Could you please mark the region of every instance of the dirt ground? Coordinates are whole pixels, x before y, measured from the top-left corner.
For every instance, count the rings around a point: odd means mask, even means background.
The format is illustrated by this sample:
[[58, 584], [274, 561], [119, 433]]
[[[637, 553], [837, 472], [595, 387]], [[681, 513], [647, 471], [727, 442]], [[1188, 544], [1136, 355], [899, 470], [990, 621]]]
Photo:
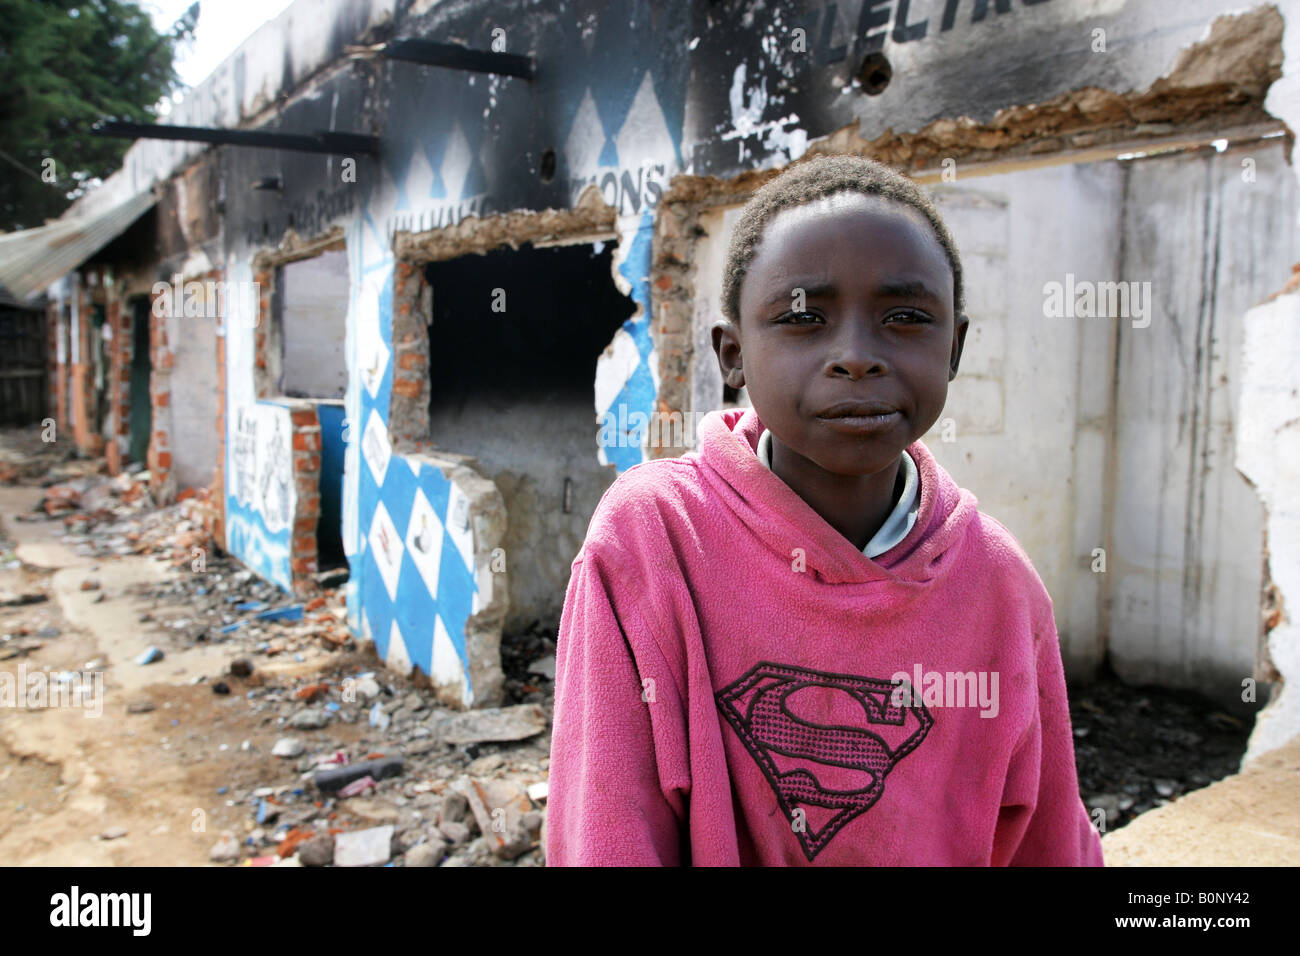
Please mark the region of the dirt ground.
[[[39, 488], [0, 487], [0, 523], [21, 554], [55, 567], [0, 568], [0, 592], [48, 594], [43, 603], [0, 609], [0, 634], [22, 627], [36, 634], [47, 628], [58, 628], [59, 635], [40, 639], [40, 647], [0, 663], [0, 671], [78, 670], [99, 658], [104, 676], [102, 716], [82, 707], [0, 708], [0, 859], [12, 866], [189, 866], [208, 865], [208, 851], [223, 829], [244, 834], [247, 809], [229, 806], [217, 789], [246, 790], [284, 773], [283, 763], [269, 753], [281, 730], [265, 715], [251, 712], [243, 695], [216, 696], [208, 684], [190, 684], [195, 675], [220, 675], [229, 655], [219, 647], [169, 653], [163, 661], [145, 668], [134, 664], [133, 657], [154, 641], [138, 620], [146, 603], [125, 593], [133, 584], [164, 579], [167, 566], [149, 558], [135, 556], [99, 563], [81, 558], [58, 542], [58, 522], [23, 525], [12, 517], [31, 510], [42, 494]], [[147, 700], [155, 704], [151, 712], [127, 714], [127, 704]], [[338, 725], [335, 736], [360, 736], [363, 726]], [[80, 582], [88, 577], [101, 582], [97, 592], [80, 592]], [[116, 828], [126, 829], [124, 837], [102, 838]], [[291, 664], [286, 668], [306, 674], [311, 668]], [[68, 604], [68, 614], [61, 609], [60, 593]]]

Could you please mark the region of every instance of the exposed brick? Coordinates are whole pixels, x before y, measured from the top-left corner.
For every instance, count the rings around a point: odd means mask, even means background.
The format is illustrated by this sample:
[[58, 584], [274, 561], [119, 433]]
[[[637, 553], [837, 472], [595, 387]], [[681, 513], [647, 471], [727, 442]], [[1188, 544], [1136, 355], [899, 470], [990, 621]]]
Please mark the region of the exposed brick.
[[294, 450], [301, 451], [320, 451], [320, 436], [319, 429], [311, 429], [313, 430], [294, 431], [292, 445]]
[[393, 388], [393, 392], [405, 398], [415, 399], [420, 397], [421, 389], [421, 384], [418, 380], [398, 378], [394, 383]]
[[407, 352], [398, 355], [398, 368], [405, 370], [416, 370], [425, 368], [426, 364], [426, 360], [424, 356], [415, 352]]
[[292, 541], [292, 548], [295, 554], [312, 555], [314, 556], [316, 548], [316, 540], [313, 534], [295, 536]]
[[165, 469], [170, 469], [172, 462], [172, 457], [169, 451], [162, 451], [157, 454], [156, 459], [158, 467]]
[[313, 426], [318, 424], [317, 415], [314, 409], [296, 409], [291, 412], [291, 420], [294, 425], [309, 426]]

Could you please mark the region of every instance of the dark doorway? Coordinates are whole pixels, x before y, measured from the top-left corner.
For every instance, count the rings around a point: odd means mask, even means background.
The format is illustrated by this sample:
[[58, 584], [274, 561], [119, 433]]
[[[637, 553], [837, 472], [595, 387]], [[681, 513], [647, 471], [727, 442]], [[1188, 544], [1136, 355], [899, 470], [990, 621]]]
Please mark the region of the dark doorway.
[[130, 422], [129, 427], [130, 441], [128, 453], [129, 459], [134, 462], [145, 462], [150, 439], [152, 415], [150, 387], [151, 380], [150, 339], [150, 304], [148, 298], [140, 297], [132, 300], [130, 304], [132, 319], [132, 352], [129, 399]]
[[40, 423], [46, 414], [46, 340], [45, 317], [43, 311], [22, 308], [16, 303], [12, 303], [0, 288], [0, 425], [30, 425]]

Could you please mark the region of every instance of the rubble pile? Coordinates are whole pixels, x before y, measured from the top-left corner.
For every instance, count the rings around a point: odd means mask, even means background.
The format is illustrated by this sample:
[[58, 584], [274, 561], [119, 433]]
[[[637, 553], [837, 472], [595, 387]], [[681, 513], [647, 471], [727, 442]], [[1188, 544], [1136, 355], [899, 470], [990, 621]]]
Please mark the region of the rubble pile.
[[[129, 591], [133, 596], [152, 602], [153, 607], [139, 618], [169, 637], [180, 648], [202, 642], [235, 644], [239, 653], [269, 657], [284, 655], [301, 662], [352, 646], [353, 637], [346, 624], [346, 610], [341, 588], [325, 589], [310, 599], [300, 600], [262, 580], [227, 556], [205, 558], [203, 571], [187, 569], [156, 585], [137, 585]], [[198, 532], [183, 521], [172, 534], [185, 541]], [[182, 564], [189, 560], [186, 555], [178, 555], [175, 563]], [[318, 580], [330, 580], [330, 573], [318, 575]]]
[[[550, 711], [538, 703], [466, 712], [444, 709], [407, 680], [349, 662], [306, 678], [264, 677], [248, 659], [236, 659], [222, 680], [280, 734], [269, 752], [286, 765], [282, 777], [233, 792], [227, 786], [217, 790], [229, 806], [247, 808], [242, 833], [224, 831], [209, 853], [213, 862], [254, 866], [416, 866], [543, 865]], [[345, 725], [358, 725], [363, 734], [349, 745], [342, 730]], [[241, 750], [255, 749], [247, 740]]]
[[75, 459], [76, 451], [71, 442], [44, 441], [43, 435], [49, 433], [39, 425], [20, 428], [6, 428], [0, 431], [0, 484], [38, 484], [53, 471], [55, 477], [46, 479], [51, 483], [68, 478], [79, 477], [89, 465], [87, 461]]

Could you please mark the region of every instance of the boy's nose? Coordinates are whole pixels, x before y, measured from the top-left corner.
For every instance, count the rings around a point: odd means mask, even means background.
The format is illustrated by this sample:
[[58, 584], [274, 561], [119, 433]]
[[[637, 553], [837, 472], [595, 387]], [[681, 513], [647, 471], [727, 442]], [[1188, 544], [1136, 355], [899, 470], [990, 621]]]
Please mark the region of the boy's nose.
[[880, 344], [866, 323], [846, 323], [836, 337], [826, 363], [826, 373], [832, 377], [847, 377], [854, 380], [868, 376], [885, 374], [888, 367], [880, 348]]

